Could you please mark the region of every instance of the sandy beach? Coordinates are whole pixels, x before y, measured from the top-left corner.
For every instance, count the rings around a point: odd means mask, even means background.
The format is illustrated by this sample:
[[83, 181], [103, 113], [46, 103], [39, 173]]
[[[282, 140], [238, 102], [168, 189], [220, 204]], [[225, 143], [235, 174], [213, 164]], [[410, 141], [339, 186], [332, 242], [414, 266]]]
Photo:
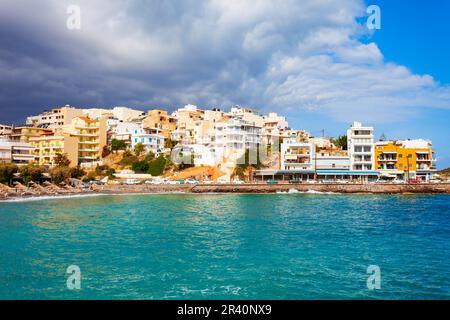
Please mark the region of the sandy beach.
[[103, 185], [99, 186], [95, 185], [90, 190], [55, 188], [28, 188], [24, 187], [18, 188], [5, 188], [2, 184], [2, 191], [0, 194], [0, 201], [7, 201], [25, 199], [42, 199], [60, 197], [67, 197], [97, 195], [144, 194], [171, 193], [188, 193], [192, 194], [215, 193], [252, 193], [256, 194], [279, 193], [293, 193], [342, 194], [450, 194], [450, 183], [412, 184], [314, 184], [309, 184], [278, 184], [274, 185], [262, 184], [243, 184], [239, 185], [229, 184], [202, 184], [190, 185], [186, 184], [178, 185]]

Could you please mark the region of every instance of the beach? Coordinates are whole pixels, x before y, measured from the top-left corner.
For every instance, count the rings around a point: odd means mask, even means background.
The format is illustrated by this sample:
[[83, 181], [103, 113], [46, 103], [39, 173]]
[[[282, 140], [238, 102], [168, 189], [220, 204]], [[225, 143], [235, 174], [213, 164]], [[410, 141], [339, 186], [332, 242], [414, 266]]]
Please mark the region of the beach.
[[362, 184], [354, 183], [350, 184], [342, 183], [308, 183], [290, 184], [286, 183], [284, 184], [196, 184], [165, 185], [167, 184], [155, 185], [142, 184], [136, 185], [92, 185], [90, 189], [84, 190], [80, 188], [72, 188], [68, 189], [54, 186], [50, 188], [25, 188], [27, 187], [3, 189], [0, 195], [0, 201], [4, 201], [26, 199], [35, 199], [52, 197], [65, 197], [74, 196], [110, 194], [118, 195], [123, 194], [183, 193], [199, 194], [208, 193], [247, 193], [262, 194], [296, 192], [307, 193], [328, 193], [351, 194], [450, 194], [450, 183], [395, 184], [385, 183]]

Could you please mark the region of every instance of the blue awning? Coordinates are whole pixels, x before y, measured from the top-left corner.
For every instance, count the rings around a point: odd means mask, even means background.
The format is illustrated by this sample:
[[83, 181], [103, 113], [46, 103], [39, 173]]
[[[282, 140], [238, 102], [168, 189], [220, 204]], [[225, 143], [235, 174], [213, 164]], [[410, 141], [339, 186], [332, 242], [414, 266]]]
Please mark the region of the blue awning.
[[365, 170], [357, 171], [359, 170], [317, 170], [317, 174], [320, 175], [363, 175], [367, 176], [374, 175], [379, 175], [379, 172], [377, 171]]

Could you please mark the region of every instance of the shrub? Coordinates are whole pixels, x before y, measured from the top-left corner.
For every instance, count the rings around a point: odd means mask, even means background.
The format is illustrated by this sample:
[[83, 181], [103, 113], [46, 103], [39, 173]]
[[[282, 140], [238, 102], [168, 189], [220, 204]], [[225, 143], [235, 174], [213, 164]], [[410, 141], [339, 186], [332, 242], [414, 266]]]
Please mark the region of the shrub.
[[51, 178], [54, 183], [59, 184], [62, 182], [66, 181], [67, 179], [71, 177], [71, 173], [69, 168], [67, 167], [55, 167], [51, 169], [49, 173]]
[[138, 157], [144, 152], [145, 148], [145, 146], [140, 142], [136, 144], [134, 148], [134, 152], [137, 157]]
[[111, 149], [112, 151], [123, 150], [126, 148], [126, 144], [125, 141], [122, 140], [112, 139], [111, 144]]
[[147, 172], [153, 176], [157, 176], [161, 175], [164, 171], [166, 166], [167, 160], [163, 155], [161, 155], [156, 159], [154, 160], [149, 163], [149, 167]]
[[77, 166], [69, 169], [70, 177], [75, 179], [79, 179], [85, 175], [86, 175], [86, 172], [81, 167]]
[[115, 171], [116, 173], [115, 169], [111, 168], [110, 168], [105, 171], [105, 172], [109, 179], [111, 179], [115, 178], [114, 175]]
[[149, 163], [145, 161], [139, 161], [132, 164], [132, 170], [136, 172], [143, 173], [149, 170]]
[[69, 167], [71, 162], [68, 158], [67, 154], [63, 153], [65, 154], [57, 154], [54, 159], [55, 165], [58, 167]]
[[5, 164], [0, 164], [0, 183], [6, 183], [11, 185], [12, 180], [14, 176], [14, 174], [18, 172], [18, 168], [17, 165], [9, 163]]
[[19, 168], [19, 172], [22, 178], [27, 186], [31, 181], [35, 182], [40, 183], [43, 181], [43, 173], [45, 172], [45, 168], [41, 166], [33, 164], [29, 164]]
[[139, 161], [139, 158], [135, 156], [132, 155], [126, 156], [124, 152], [124, 155], [119, 163], [119, 164], [123, 166], [127, 166], [134, 165], [132, 164]]

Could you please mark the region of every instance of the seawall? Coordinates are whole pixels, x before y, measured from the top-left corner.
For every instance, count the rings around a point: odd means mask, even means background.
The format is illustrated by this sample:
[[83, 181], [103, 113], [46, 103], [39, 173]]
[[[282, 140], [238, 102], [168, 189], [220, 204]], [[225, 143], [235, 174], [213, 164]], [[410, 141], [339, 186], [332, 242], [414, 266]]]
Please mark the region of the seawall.
[[439, 184], [433, 183], [423, 183], [421, 184], [280, 184], [276, 185], [260, 184], [244, 184], [240, 185], [228, 184], [220, 184], [178, 185], [131, 185], [109, 186], [102, 186], [95, 188], [97, 191], [105, 193], [171, 193], [175, 192], [194, 193], [265, 193], [288, 192], [291, 188], [301, 192], [315, 192], [352, 193], [394, 194], [420, 193], [443, 194], [450, 194], [450, 183], [443, 183]]
[[192, 188], [189, 192], [196, 193], [206, 193], [210, 192], [225, 193], [265, 193], [288, 192], [291, 188], [301, 192], [309, 192], [313, 191], [318, 192], [349, 193], [362, 193], [385, 194], [429, 193], [434, 194], [450, 194], [450, 183], [440, 184], [427, 184], [422, 184], [281, 184], [277, 185], [255, 184], [231, 185], [198, 185]]

